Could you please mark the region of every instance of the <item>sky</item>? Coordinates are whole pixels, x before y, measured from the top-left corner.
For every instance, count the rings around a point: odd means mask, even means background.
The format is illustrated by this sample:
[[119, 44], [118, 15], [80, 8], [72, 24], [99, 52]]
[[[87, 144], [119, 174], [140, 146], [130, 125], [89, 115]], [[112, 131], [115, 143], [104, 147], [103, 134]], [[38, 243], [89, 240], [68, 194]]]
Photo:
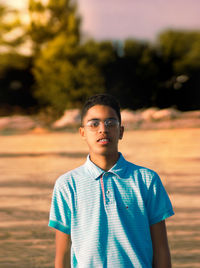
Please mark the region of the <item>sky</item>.
[[[82, 19], [82, 30], [85, 35], [99, 40], [111, 39], [118, 40], [123, 40], [129, 38], [134, 38], [144, 40], [154, 40], [159, 33], [167, 29], [184, 29], [188, 30], [192, 29], [196, 29], [200, 30], [200, 0], [77, 0], [79, 5], [79, 9]], [[2, 2], [11, 3], [12, 5], [21, 7], [25, 6], [26, 0], [0, 0]]]

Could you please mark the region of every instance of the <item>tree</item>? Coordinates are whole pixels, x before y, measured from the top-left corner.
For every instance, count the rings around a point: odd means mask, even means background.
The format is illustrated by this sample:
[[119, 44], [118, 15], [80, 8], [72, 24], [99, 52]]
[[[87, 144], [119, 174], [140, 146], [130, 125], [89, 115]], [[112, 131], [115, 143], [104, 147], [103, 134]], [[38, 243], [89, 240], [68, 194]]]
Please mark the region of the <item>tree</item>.
[[35, 51], [36, 52], [40, 51], [41, 48], [45, 47], [48, 43], [48, 42], [52, 40], [61, 34], [65, 34], [68, 38], [73, 39], [74, 45], [78, 45], [80, 40], [80, 24], [81, 20], [77, 13], [77, 6], [75, 0], [50, 0], [46, 1], [46, 5], [42, 0], [36, 1], [38, 0], [29, 0], [29, 10], [30, 22], [29, 26], [28, 33], [31, 37]]
[[[101, 73], [98, 63], [100, 63], [100, 55], [95, 54], [97, 45], [89, 42], [82, 45], [79, 31], [80, 21], [74, 1], [66, 0], [54, 1], [56, 0], [49, 0], [45, 7], [45, 5], [37, 3], [35, 9], [37, 12], [36, 20], [32, 13], [32, 18], [31, 26], [33, 30], [31, 34], [35, 43], [36, 53], [33, 70], [33, 73], [36, 80], [35, 91], [35, 95], [43, 106], [50, 106], [56, 111], [61, 113], [67, 108], [80, 106], [85, 99], [91, 95], [97, 93], [104, 91], [104, 79]], [[30, 9], [33, 14], [33, 9], [35, 1], [31, 0], [31, 5]]]
[[84, 100], [92, 94], [102, 92], [104, 81], [99, 70], [95, 64], [91, 62], [83, 47], [75, 47], [68, 37], [64, 34], [61, 34], [53, 39], [40, 54], [40, 57], [36, 58], [35, 65], [33, 72], [37, 81], [37, 87], [35, 93], [36, 95], [43, 105], [47, 106], [51, 106], [58, 112], [62, 113], [64, 109], [74, 107], [80, 106]]
[[154, 91], [156, 90], [157, 84], [156, 78], [158, 74], [158, 69], [156, 63], [156, 53], [152, 47], [146, 42], [142, 42], [130, 39], [124, 41], [123, 50], [120, 56], [116, 51], [117, 56], [115, 62], [111, 63], [109, 70], [107, 88], [109, 92], [119, 98], [122, 106], [124, 108], [138, 109], [154, 105]]
[[168, 67], [165, 78], [162, 82], [161, 94], [160, 94], [158, 102], [163, 103], [167, 101], [169, 105], [176, 105], [178, 109], [184, 110], [195, 109], [200, 109], [200, 103], [199, 101], [200, 97], [200, 93], [199, 89], [200, 81], [199, 79], [200, 75], [200, 32], [196, 31], [166, 31], [159, 36], [159, 46], [161, 55], [162, 55], [165, 66], [169, 66]]
[[35, 105], [35, 101], [33, 97], [31, 92], [30, 87], [33, 82], [33, 78], [31, 72], [31, 56], [22, 54], [22, 48], [26, 42], [26, 36], [24, 26], [20, 18], [20, 15], [18, 11], [7, 7], [3, 5], [0, 5], [0, 99], [1, 109], [0, 113], [5, 114], [14, 112], [17, 108], [18, 111], [21, 107], [25, 109], [29, 108], [31, 106]]

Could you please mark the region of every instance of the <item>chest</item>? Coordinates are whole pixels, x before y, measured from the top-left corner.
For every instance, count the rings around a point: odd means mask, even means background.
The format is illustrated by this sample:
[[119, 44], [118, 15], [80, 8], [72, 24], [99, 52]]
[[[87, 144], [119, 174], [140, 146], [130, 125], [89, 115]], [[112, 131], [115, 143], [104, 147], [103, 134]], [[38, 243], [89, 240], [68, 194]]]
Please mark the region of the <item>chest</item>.
[[142, 212], [143, 214], [145, 210], [146, 196], [145, 188], [142, 183], [138, 182], [135, 178], [131, 177], [127, 179], [119, 178], [117, 175], [106, 173], [96, 180], [93, 180], [89, 183], [83, 183], [79, 188], [77, 192], [77, 210], [81, 213], [90, 212], [96, 212], [103, 209], [106, 211], [116, 211], [120, 212], [125, 211], [129, 213], [137, 213]]

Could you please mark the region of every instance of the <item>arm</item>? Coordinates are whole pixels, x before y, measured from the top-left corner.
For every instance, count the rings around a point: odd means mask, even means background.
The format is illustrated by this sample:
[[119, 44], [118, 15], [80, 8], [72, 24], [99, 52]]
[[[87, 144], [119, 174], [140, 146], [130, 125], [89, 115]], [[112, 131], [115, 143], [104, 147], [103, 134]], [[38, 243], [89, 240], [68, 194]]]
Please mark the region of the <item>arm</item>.
[[56, 230], [56, 249], [55, 264], [55, 268], [70, 268], [70, 256], [71, 242], [70, 235], [64, 233], [58, 230]]
[[167, 233], [166, 228], [165, 221], [161, 221], [161, 222], [154, 224], [150, 227], [152, 241], [153, 247], [153, 268], [171, 268], [171, 259], [170, 252], [168, 244]]

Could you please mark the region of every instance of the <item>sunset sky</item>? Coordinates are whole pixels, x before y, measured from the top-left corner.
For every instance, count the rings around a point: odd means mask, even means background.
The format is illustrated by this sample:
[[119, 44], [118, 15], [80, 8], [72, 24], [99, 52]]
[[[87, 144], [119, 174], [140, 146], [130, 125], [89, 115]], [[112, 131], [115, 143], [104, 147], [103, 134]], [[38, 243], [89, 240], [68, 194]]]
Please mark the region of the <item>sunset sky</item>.
[[[169, 28], [178, 29], [196, 29], [200, 30], [200, 0], [78, 0], [79, 4], [79, 8], [82, 18], [82, 29], [85, 34], [98, 40], [107, 39], [121, 39], [132, 38], [154, 40], [159, 32]], [[23, 7], [26, 1], [24, 0], [0, 0], [0, 2], [12, 3], [12, 5]]]

